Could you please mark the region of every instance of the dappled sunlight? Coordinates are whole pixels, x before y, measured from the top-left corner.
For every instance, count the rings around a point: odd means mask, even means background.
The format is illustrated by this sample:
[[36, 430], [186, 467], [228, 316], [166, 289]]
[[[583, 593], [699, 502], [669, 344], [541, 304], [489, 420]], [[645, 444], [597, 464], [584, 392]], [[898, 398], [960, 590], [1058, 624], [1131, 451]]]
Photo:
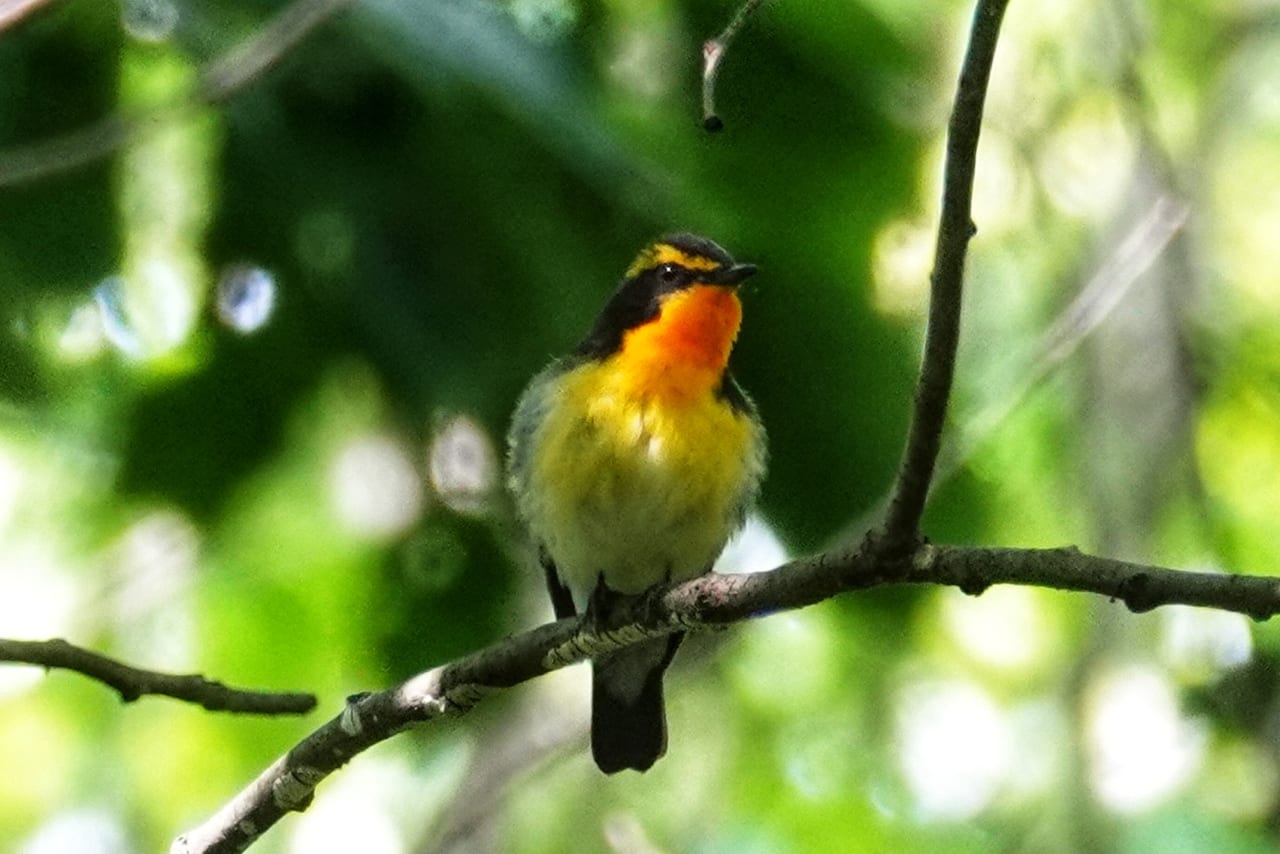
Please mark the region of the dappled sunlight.
[[795, 709], [839, 692], [840, 652], [837, 645], [838, 631], [833, 623], [835, 616], [827, 609], [814, 608], [796, 612], [779, 614], [753, 625], [753, 631], [741, 634], [735, 641], [733, 655], [725, 659], [726, 674], [743, 700], [773, 715], [789, 717]]
[[30, 836], [20, 842], [16, 851], [20, 854], [66, 854], [73, 851], [77, 854], [128, 854], [135, 850], [123, 825], [121, 816], [115, 811], [106, 807], [87, 807], [67, 811], [54, 815]]
[[45, 679], [46, 675], [41, 669], [33, 667], [5, 667], [0, 670], [0, 700], [23, 695], [33, 690]]
[[860, 773], [865, 767], [865, 759], [849, 749], [848, 732], [865, 722], [847, 708], [838, 708], [833, 712], [804, 715], [782, 722], [776, 744], [776, 754], [785, 780], [801, 797], [815, 801], [834, 802], [846, 797], [853, 782], [860, 779]]
[[197, 665], [200, 647], [194, 610], [193, 584], [196, 579], [201, 546], [201, 535], [192, 521], [178, 510], [160, 509], [147, 513], [127, 527], [109, 549], [104, 561], [108, 578], [106, 596], [111, 605], [105, 612], [110, 614], [118, 641], [118, 653], [153, 667], [185, 670]]
[[1005, 720], [1009, 728], [1013, 758], [1008, 766], [1001, 792], [1001, 805], [1006, 802], [1039, 811], [1043, 803], [1042, 798], [1053, 797], [1061, 792], [1063, 776], [1070, 772], [1078, 741], [1072, 730], [1073, 724], [1059, 699], [1051, 694], [1039, 695], [1020, 695], [1018, 701], [1008, 707]]
[[225, 269], [219, 279], [216, 288], [216, 314], [225, 326], [241, 334], [249, 334], [257, 331], [269, 321], [276, 307], [277, 287], [275, 278], [271, 272], [260, 267], [238, 263]]
[[411, 840], [406, 839], [397, 814], [402, 810], [431, 810], [441, 796], [445, 781], [456, 783], [458, 776], [457, 751], [445, 750], [454, 760], [453, 773], [446, 774], [438, 761], [433, 771], [436, 779], [426, 778], [413, 773], [403, 757], [366, 757], [338, 776], [317, 797], [317, 808], [308, 810], [290, 830], [286, 850], [300, 854], [340, 854], [361, 851], [394, 854], [411, 851]]
[[[873, 246], [872, 266], [875, 308], [889, 316], [920, 317], [927, 308], [936, 241], [936, 225], [940, 210], [939, 200], [943, 185], [945, 139], [939, 135], [930, 146], [919, 167], [919, 187], [917, 194], [924, 208], [912, 217], [894, 219], [880, 228]], [[981, 225], [983, 237], [989, 239], [1020, 231], [1032, 215], [1035, 199], [1035, 184], [1015, 140], [1003, 135], [998, 128], [990, 128], [983, 137], [973, 191], [973, 217]]]
[[[973, 191], [972, 213], [975, 223], [981, 223], [983, 238], [992, 239], [1020, 235], [1034, 212], [1036, 186], [1017, 139], [1011, 138], [997, 128], [990, 128], [982, 138]], [[937, 154], [940, 173], [942, 158], [940, 150]], [[940, 194], [941, 184], [935, 190]]]
[[195, 271], [186, 269], [183, 260], [162, 256], [157, 248], [155, 256], [139, 258], [126, 276], [116, 279], [118, 289], [110, 307], [118, 334], [110, 340], [121, 353], [131, 359], [163, 355], [184, 344], [196, 325], [203, 285]]
[[[101, 331], [107, 342], [119, 353], [127, 358], [140, 358], [143, 354], [143, 344], [134, 323], [124, 280], [118, 276], [111, 276], [94, 287], [92, 293], [94, 303], [98, 308]], [[77, 330], [75, 343], [80, 351], [88, 351], [90, 347], [87, 335]], [[84, 325], [81, 319], [78, 325]], [[73, 321], [77, 319], [73, 313]]]
[[[190, 667], [197, 644], [191, 612], [191, 582], [195, 574], [200, 535], [189, 519], [173, 510], [157, 510], [144, 514], [125, 527], [114, 541], [92, 554], [77, 554], [67, 539], [53, 535], [0, 537], [0, 584], [6, 592], [0, 599], [0, 624], [4, 636], [32, 640], [57, 637], [80, 638], [111, 631], [119, 654], [137, 657], [153, 666]], [[36, 668], [0, 668], [0, 695], [22, 692], [44, 681], [45, 674]]]
[[606, 816], [601, 829], [604, 841], [610, 851], [626, 854], [662, 854], [663, 849], [654, 843], [641, 820], [633, 812], [615, 811]]
[[168, 39], [172, 36], [180, 18], [179, 6], [172, 0], [124, 0], [121, 4], [121, 21], [124, 31], [131, 37], [143, 42], [160, 42]]
[[1213, 187], [1213, 216], [1207, 222], [1212, 272], [1231, 288], [1225, 296], [1248, 317], [1253, 311], [1264, 310], [1273, 323], [1280, 317], [1280, 288], [1276, 287], [1274, 271], [1280, 268], [1280, 242], [1275, 239], [1280, 230], [1280, 177], [1274, 170], [1275, 149], [1280, 136], [1280, 119], [1264, 132], [1242, 133], [1223, 139], [1220, 159], [1215, 161], [1216, 171]]
[[987, 807], [997, 795], [1010, 770], [1013, 755], [1007, 714], [986, 691], [975, 682], [953, 678], [926, 678], [907, 681], [898, 691], [895, 699], [896, 749], [898, 763], [913, 797], [917, 816], [924, 821], [954, 821], [973, 817]]
[[[209, 165], [215, 153], [207, 116], [197, 113], [171, 116], [153, 131], [126, 146], [118, 162], [118, 209], [124, 223], [124, 250], [117, 289], [104, 304], [104, 315], [112, 318], [107, 330], [113, 344], [129, 358], [144, 359], [165, 355], [184, 344], [196, 326], [209, 282], [202, 251], [205, 230], [212, 213], [213, 191]], [[194, 68], [177, 52], [139, 48], [125, 51], [119, 83], [122, 103], [139, 106], [163, 101], [194, 85]]]
[[1242, 614], [1182, 606], [1170, 606], [1159, 611], [1158, 649], [1161, 661], [1179, 681], [1194, 684], [1212, 683], [1230, 669], [1246, 665], [1253, 657], [1253, 638], [1249, 619]]
[[1203, 772], [1195, 787], [1195, 795], [1211, 812], [1237, 821], [1266, 821], [1272, 813], [1277, 797], [1280, 793], [1280, 775], [1272, 758], [1273, 745], [1223, 732], [1216, 734], [1205, 755]]
[[423, 491], [421, 479], [402, 444], [385, 435], [371, 434], [355, 437], [340, 448], [332, 462], [329, 486], [332, 506], [338, 519], [350, 533], [373, 539], [387, 539], [403, 533], [417, 520], [423, 508]]
[[[258, 585], [284, 582], [295, 595], [319, 578], [352, 596], [351, 582], [368, 583], [368, 573], [381, 557], [381, 549], [400, 541], [421, 516], [425, 502], [420, 466], [410, 444], [386, 422], [384, 391], [366, 364], [348, 359], [328, 368], [315, 390], [299, 399], [285, 450], [241, 482], [209, 547], [213, 578]], [[365, 619], [349, 609], [330, 612], [335, 604], [322, 597], [312, 601], [327, 622]]]
[[1247, 324], [1264, 320], [1253, 313], [1261, 310], [1273, 326], [1280, 318], [1280, 288], [1276, 288], [1275, 271], [1280, 268], [1280, 241], [1275, 240], [1280, 223], [1280, 177], [1275, 168], [1276, 148], [1280, 140], [1280, 97], [1275, 82], [1280, 71], [1280, 60], [1274, 47], [1266, 38], [1245, 39], [1220, 78], [1222, 109], [1231, 115], [1214, 126], [1213, 157], [1206, 164], [1210, 210], [1205, 218], [1209, 270], [1224, 288], [1220, 297], [1236, 302]]
[[1177, 696], [1169, 679], [1152, 667], [1134, 664], [1103, 671], [1092, 679], [1085, 700], [1085, 722], [1091, 787], [1101, 803], [1117, 813], [1136, 813], [1153, 809], [1179, 792], [1187, 784], [1200, 765], [1206, 745], [1206, 733], [1200, 724], [1182, 716]]
[[911, 317], [922, 314], [927, 305], [929, 276], [932, 268], [935, 242], [936, 238], [932, 222], [919, 218], [911, 220], [896, 220], [883, 227], [877, 236], [873, 248], [873, 280], [875, 305], [878, 311], [891, 316]]
[[654, 99], [669, 94], [677, 82], [675, 58], [677, 33], [672, 32], [670, 22], [659, 16], [637, 14], [633, 10], [629, 19], [613, 20], [611, 59], [606, 68], [613, 83], [623, 92], [635, 98]]
[[488, 510], [498, 485], [500, 465], [492, 440], [476, 421], [465, 415], [455, 415], [448, 418], [433, 432], [427, 452], [427, 467], [431, 485], [436, 496], [448, 507], [461, 513], [478, 513]]
[[[0, 588], [5, 592], [0, 598], [0, 629], [4, 636], [27, 640], [38, 640], [68, 634], [77, 623], [76, 619], [81, 592], [77, 579], [55, 557], [48, 545], [27, 540], [15, 541], [4, 537], [0, 542]], [[47, 675], [41, 669], [32, 667], [0, 667], [0, 699], [24, 693], [40, 684]]]
[[1063, 638], [1059, 621], [1054, 616], [1055, 605], [1039, 590], [1012, 585], [1000, 585], [986, 591], [979, 597], [948, 595], [938, 597], [943, 626], [952, 641], [978, 663], [999, 670], [1014, 673], [1027, 673], [1043, 667], [1058, 655]]
[[59, 548], [30, 539], [6, 541], [0, 554], [0, 580], [6, 595], [0, 597], [0, 623], [6, 636], [34, 639], [59, 635], [70, 630], [74, 625], [82, 589], [78, 580], [63, 561]]
[[200, 535], [195, 525], [179, 510], [157, 510], [146, 514], [124, 530], [114, 548], [112, 560], [126, 576], [123, 589], [119, 591], [121, 607], [144, 611], [170, 602], [172, 596], [184, 589], [190, 582], [195, 572], [200, 546]]
[[5, 534], [11, 525], [22, 493], [25, 477], [24, 469], [18, 456], [0, 444], [0, 535]]
[[[1218, 393], [1205, 403], [1195, 436], [1196, 455], [1207, 493], [1228, 525], [1247, 543], [1254, 557], [1247, 569], [1256, 572], [1270, 571], [1280, 559], [1280, 544], [1274, 535], [1275, 522], [1280, 516], [1280, 450], [1280, 399], [1264, 387], [1241, 381], [1219, 389]], [[1261, 358], [1271, 360], [1264, 353]]]
[[96, 291], [91, 299], [82, 303], [71, 310], [56, 337], [56, 354], [69, 363], [87, 362], [100, 356], [105, 350], [109, 341], [106, 326], [108, 319]]
[[[23, 703], [7, 699], [0, 707], [0, 753], [9, 768], [18, 770], [0, 776], [0, 802], [8, 809], [27, 812], [53, 822], [72, 803], [76, 787], [76, 772], [81, 762], [85, 725], [66, 706], [39, 700]], [[28, 826], [38, 833], [38, 828], [45, 822], [33, 822]], [[58, 804], [57, 808], [49, 809], [49, 804]]]
[[1065, 215], [1103, 221], [1115, 212], [1126, 195], [1130, 192], [1137, 145], [1133, 132], [1124, 119], [1121, 106], [1108, 90], [1100, 90], [1084, 94], [1050, 132], [1037, 163], [1037, 175], [1049, 201]]
[[570, 34], [580, 18], [579, 6], [576, 0], [513, 0], [505, 6], [516, 24], [525, 35], [535, 42], [553, 42]]
[[716, 562], [714, 571], [727, 574], [760, 572], [777, 568], [787, 561], [790, 557], [775, 531], [762, 516], [753, 512], [748, 517], [744, 526], [732, 536]]
[[[99, 460], [87, 458], [62, 445], [56, 436], [29, 437], [18, 434], [0, 441], [0, 636], [29, 640], [74, 635], [98, 624], [107, 614], [101, 608], [109, 602], [101, 594], [101, 553], [85, 550], [82, 541], [88, 526], [77, 515], [90, 497], [99, 494], [111, 470]], [[0, 696], [22, 693], [43, 681], [45, 672], [30, 667], [0, 667]]]

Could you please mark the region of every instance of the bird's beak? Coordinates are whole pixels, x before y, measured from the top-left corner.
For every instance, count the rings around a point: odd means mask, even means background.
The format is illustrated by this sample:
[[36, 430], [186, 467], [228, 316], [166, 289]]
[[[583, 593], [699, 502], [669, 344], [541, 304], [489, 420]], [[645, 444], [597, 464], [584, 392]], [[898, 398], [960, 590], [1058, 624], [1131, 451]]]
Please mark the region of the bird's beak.
[[709, 284], [731, 287], [735, 287], [757, 272], [757, 267], [750, 264], [736, 264], [715, 271], [706, 279]]

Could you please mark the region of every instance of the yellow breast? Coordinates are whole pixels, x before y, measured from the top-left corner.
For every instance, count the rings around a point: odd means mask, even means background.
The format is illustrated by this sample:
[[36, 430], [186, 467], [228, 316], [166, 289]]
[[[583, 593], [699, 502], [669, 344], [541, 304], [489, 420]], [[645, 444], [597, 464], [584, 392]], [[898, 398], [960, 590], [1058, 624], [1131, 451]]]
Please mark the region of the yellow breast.
[[601, 574], [611, 589], [636, 594], [661, 581], [690, 578], [707, 570], [737, 526], [763, 472], [763, 434], [756, 423], [715, 394], [722, 366], [712, 383], [707, 367], [694, 360], [636, 360], [640, 348], [624, 351], [601, 362], [591, 361], [564, 373], [546, 387], [550, 398], [542, 422], [532, 434], [528, 481], [520, 488], [521, 511], [556, 562], [563, 581], [579, 595], [590, 591]]

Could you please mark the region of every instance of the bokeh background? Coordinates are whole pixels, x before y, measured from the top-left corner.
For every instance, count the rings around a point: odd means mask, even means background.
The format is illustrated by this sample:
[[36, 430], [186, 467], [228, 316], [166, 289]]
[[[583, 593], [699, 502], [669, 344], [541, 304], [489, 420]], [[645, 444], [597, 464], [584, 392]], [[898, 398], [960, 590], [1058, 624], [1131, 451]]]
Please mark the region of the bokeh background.
[[[162, 851], [358, 691], [378, 688], [550, 618], [538, 575], [502, 489], [503, 433], [518, 390], [551, 357], [575, 344], [641, 244], [673, 229], [705, 233], [762, 268], [749, 293], [734, 370], [758, 402], [772, 439], [764, 504], [721, 568], [747, 572], [861, 533], [873, 517], [899, 457], [922, 333], [946, 119], [971, 7], [951, 0], [767, 2], [730, 51], [719, 82], [720, 135], [700, 130], [699, 47], [732, 17], [733, 3], [684, 0], [364, 0], [358, 3], [41, 0], [0, 5], [0, 636], [68, 639], [146, 667], [204, 674], [244, 687], [315, 691], [321, 707], [306, 718], [238, 718], [152, 697], [124, 706], [111, 691], [72, 673], [0, 668], [0, 850], [29, 853]], [[1175, 607], [1137, 616], [1102, 598], [1000, 587], [973, 598], [954, 590], [882, 588], [691, 641], [669, 680], [671, 753], [648, 774], [601, 778], [586, 755], [587, 668], [576, 667], [491, 699], [471, 714], [381, 744], [322, 785], [313, 808], [273, 828], [255, 849], [266, 852], [585, 851], [1274, 851], [1280, 839], [1280, 629], [1235, 615]], [[926, 528], [937, 541], [1080, 548], [1179, 567], [1268, 574], [1280, 568], [1280, 6], [1273, 2], [1013, 2], [997, 56], [980, 156], [962, 350], [948, 446]], [[324, 22], [292, 44], [310, 14]]]

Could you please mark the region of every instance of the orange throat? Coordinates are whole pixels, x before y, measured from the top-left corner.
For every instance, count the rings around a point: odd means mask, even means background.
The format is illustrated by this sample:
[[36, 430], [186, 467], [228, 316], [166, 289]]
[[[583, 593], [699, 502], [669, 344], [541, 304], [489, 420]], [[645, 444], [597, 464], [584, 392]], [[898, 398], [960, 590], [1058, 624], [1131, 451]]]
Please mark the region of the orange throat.
[[658, 318], [625, 334], [619, 359], [633, 392], [641, 396], [675, 401], [691, 399], [712, 391], [719, 386], [741, 323], [741, 304], [735, 291], [729, 288], [699, 284], [666, 297]]

